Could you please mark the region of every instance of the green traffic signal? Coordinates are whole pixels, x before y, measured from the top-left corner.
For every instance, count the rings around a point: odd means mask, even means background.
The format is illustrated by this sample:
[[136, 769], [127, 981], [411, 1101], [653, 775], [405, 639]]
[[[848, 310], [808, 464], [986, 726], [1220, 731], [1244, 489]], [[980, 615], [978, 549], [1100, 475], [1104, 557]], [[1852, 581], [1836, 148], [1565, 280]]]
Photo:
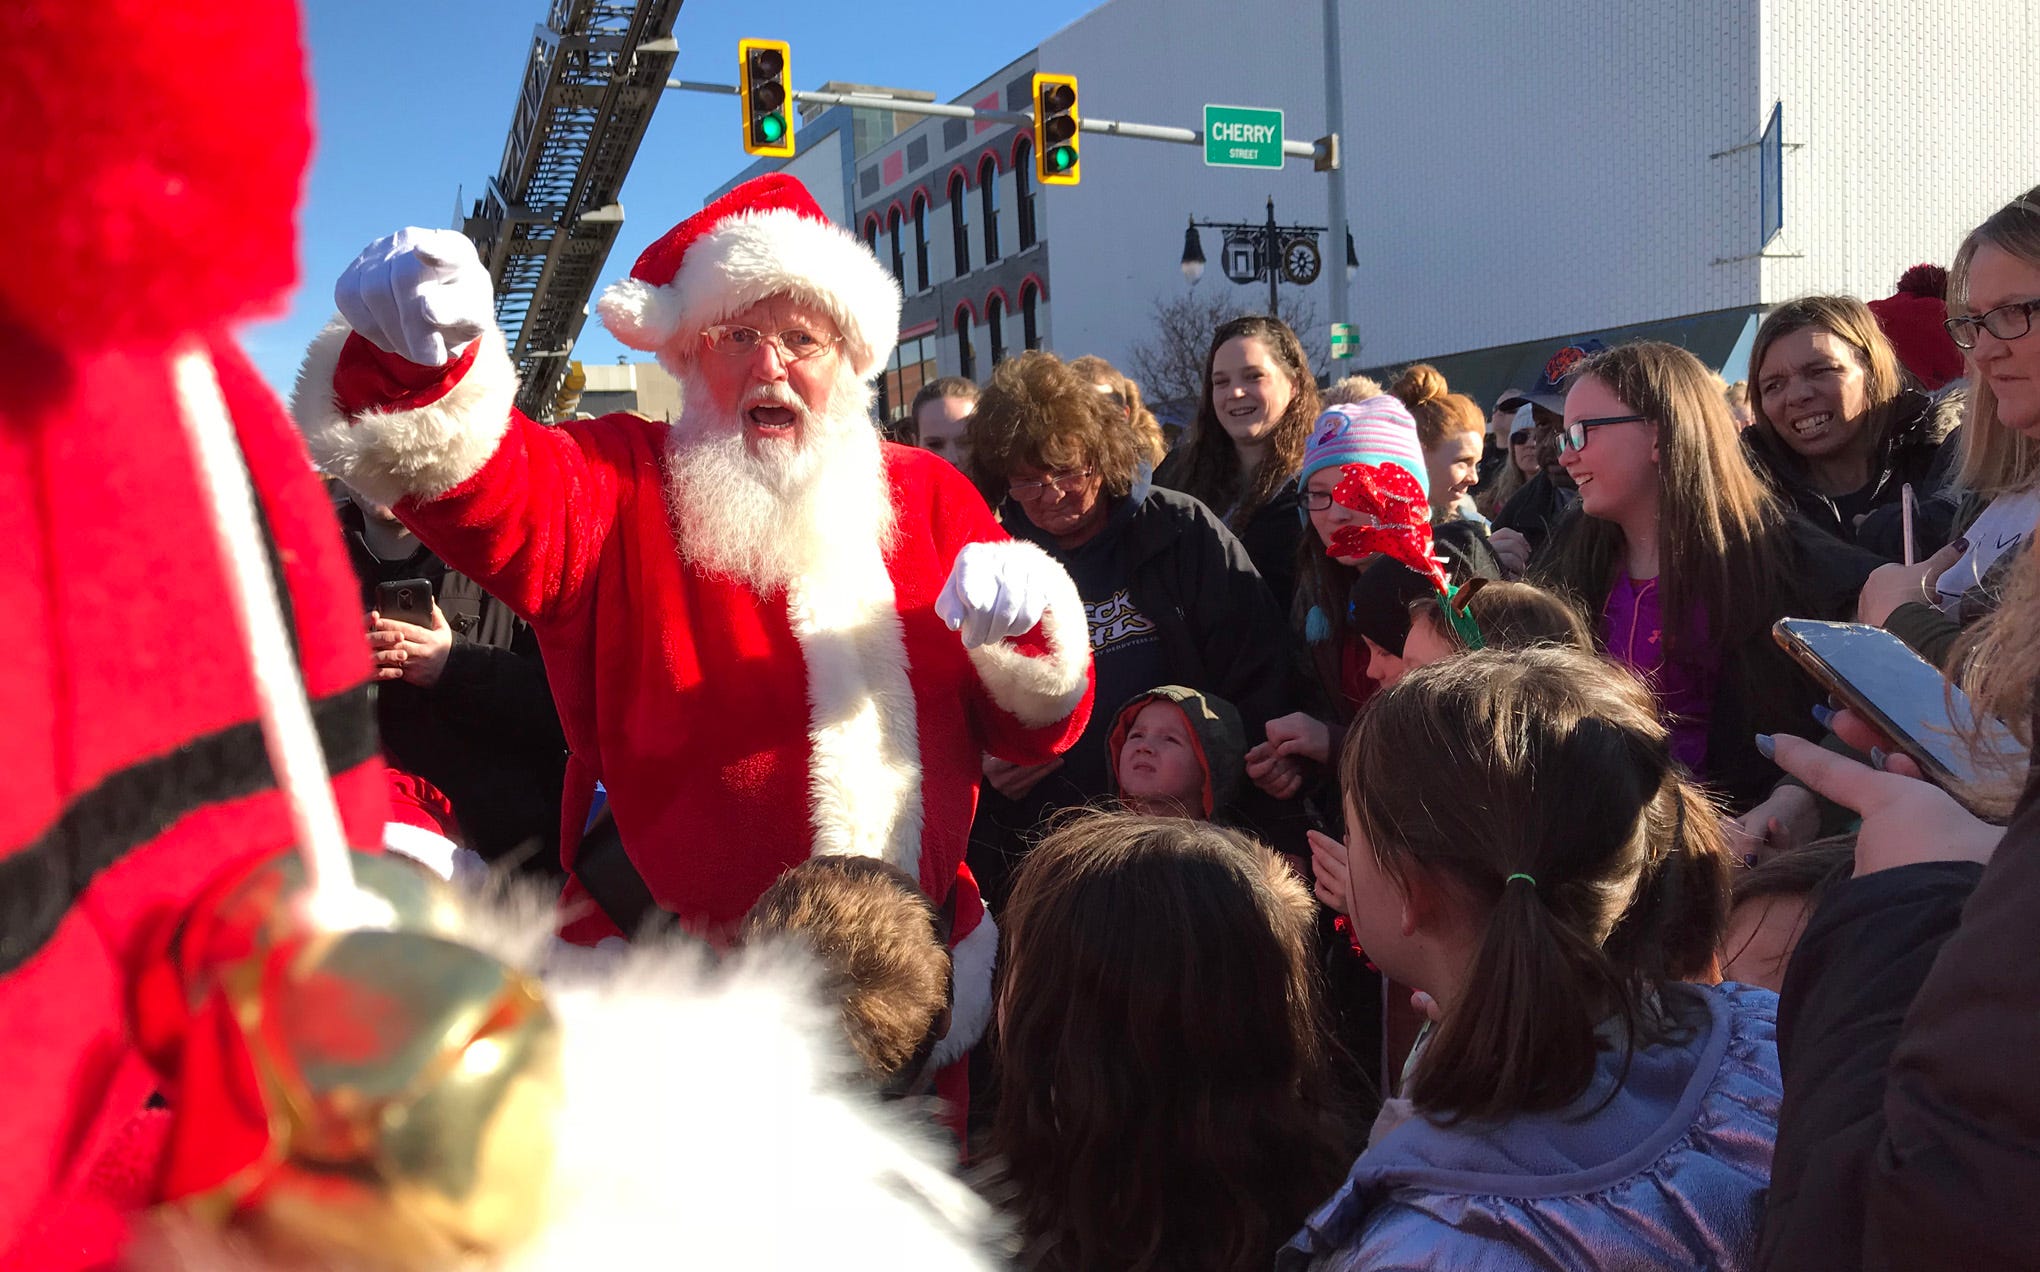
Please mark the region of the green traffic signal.
[[1065, 171], [1074, 165], [1076, 158], [1075, 152], [1067, 146], [1055, 147], [1051, 152], [1050, 157], [1051, 165], [1056, 172]]
[[759, 135], [766, 143], [776, 143], [784, 136], [785, 126], [781, 116], [775, 114], [761, 117], [757, 126]]

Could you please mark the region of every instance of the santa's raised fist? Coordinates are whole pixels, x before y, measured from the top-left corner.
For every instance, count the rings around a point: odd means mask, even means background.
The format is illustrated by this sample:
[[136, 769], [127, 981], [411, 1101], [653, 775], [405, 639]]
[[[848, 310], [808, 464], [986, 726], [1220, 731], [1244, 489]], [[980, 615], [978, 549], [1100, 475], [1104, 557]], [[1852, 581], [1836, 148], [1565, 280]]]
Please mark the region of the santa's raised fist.
[[966, 648], [974, 648], [1029, 631], [1043, 619], [1058, 568], [1045, 554], [1006, 543], [970, 543], [960, 550], [946, 584], [935, 603], [935, 613], [953, 630], [959, 632]]
[[335, 305], [350, 327], [380, 349], [424, 366], [444, 366], [494, 323], [491, 281], [469, 238], [455, 230], [409, 227], [369, 244], [342, 273], [335, 287]]

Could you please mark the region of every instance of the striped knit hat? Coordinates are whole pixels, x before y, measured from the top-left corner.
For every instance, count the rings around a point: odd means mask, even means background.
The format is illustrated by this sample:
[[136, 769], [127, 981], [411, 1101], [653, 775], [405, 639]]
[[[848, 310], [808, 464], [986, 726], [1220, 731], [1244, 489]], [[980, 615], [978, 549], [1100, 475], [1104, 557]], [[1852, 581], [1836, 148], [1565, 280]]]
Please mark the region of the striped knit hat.
[[1313, 424], [1298, 481], [1300, 488], [1315, 473], [1327, 467], [1355, 464], [1396, 464], [1408, 471], [1422, 489], [1428, 486], [1427, 471], [1413, 416], [1401, 401], [1385, 393], [1355, 404], [1340, 404], [1326, 409]]

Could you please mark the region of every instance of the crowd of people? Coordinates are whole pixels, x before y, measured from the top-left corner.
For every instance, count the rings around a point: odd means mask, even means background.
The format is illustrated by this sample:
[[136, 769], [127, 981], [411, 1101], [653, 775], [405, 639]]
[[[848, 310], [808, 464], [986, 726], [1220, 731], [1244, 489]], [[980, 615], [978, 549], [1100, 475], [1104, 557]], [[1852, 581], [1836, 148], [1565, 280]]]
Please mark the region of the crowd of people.
[[[1787, 1267], [2040, 1265], [2040, 1243], [2009, 1217], [2040, 1178], [2040, 1107], [2011, 1075], [2039, 1008], [2029, 970], [1987, 952], [2036, 898], [2020, 773], [1990, 791], [1938, 791], [1873, 722], [1842, 711], [1772, 636], [1780, 618], [1862, 622], [1892, 631], [2029, 743], [2040, 572], [2024, 549], [2040, 519], [2040, 189], [2012, 201], [1963, 242], [1952, 270], [1914, 269], [1891, 300], [1805, 296], [1767, 314], [1737, 385], [1669, 343], [1571, 344], [1486, 413], [1431, 365], [1320, 384], [1295, 333], [1274, 317], [1239, 317], [1213, 332], [1194, 416], [1172, 450], [1135, 383], [1102, 359], [1026, 351], [1000, 362], [983, 385], [951, 376], [922, 387], [901, 437], [967, 477], [1005, 533], [1056, 563], [1081, 601], [1096, 706], [1055, 752], [1031, 761], [982, 749], [966, 864], [1001, 932], [991, 1020], [972, 1052], [968, 1120], [951, 1118], [961, 1161], [1016, 1222], [1025, 1262], [1041, 1268]], [[958, 1004], [949, 898], [885, 863], [820, 857], [787, 870], [743, 921], [743, 942], [791, 939], [822, 957], [871, 1088], [888, 1099], [929, 1093]], [[508, 712], [528, 658], [512, 615], [493, 640], [435, 613], [423, 629], [372, 615], [377, 662], [440, 722], [414, 770], [445, 787], [467, 845], [502, 861], [501, 797], [445, 761], [466, 743], [559, 737], [547, 712], [496, 730], [462, 704]], [[364, 588], [408, 572], [461, 581], [358, 491], [344, 508]], [[382, 707], [391, 760], [406, 768], [420, 713], [394, 694]], [[553, 869], [555, 807], [526, 809], [537, 867]], [[488, 654], [501, 692], [455, 698]], [[513, 785], [528, 798], [547, 776], [527, 767]]]
[[[140, 1218], [225, 1232], [234, 1266], [549, 1267], [713, 1230], [716, 1265], [809, 1266], [834, 1242], [843, 1265], [1167, 1270], [2038, 1268], [2040, 785], [2029, 777], [2040, 669], [2040, 187], [2012, 199], [1890, 298], [1801, 297], [1764, 317], [1737, 385], [1672, 343], [1566, 344], [1531, 385], [1475, 402], [1431, 364], [1331, 380], [1278, 318], [1241, 316], [1212, 331], [1199, 396], [1173, 445], [1135, 382], [1104, 359], [1028, 351], [921, 388], [906, 444], [880, 436], [870, 390], [900, 327], [897, 281], [789, 175], [747, 181], [659, 237], [598, 303], [604, 324], [681, 381], [681, 414], [536, 422], [514, 408], [516, 378], [475, 247], [455, 231], [401, 230], [346, 267], [285, 419], [215, 331], [246, 298], [88, 334], [53, 285], [32, 305], [66, 368], [6, 439], [38, 563], [24, 611], [67, 624], [80, 603], [121, 634], [162, 627], [85, 659], [72, 639], [22, 674], [15, 768], [38, 782], [7, 843], [0, 985], [9, 1025], [0, 1266], [128, 1267]], [[198, 688], [192, 599], [232, 588], [255, 672]], [[1805, 662], [1778, 637], [1785, 619], [1842, 624], [1889, 655], [1868, 678]], [[214, 522], [222, 559], [172, 560], [131, 525], [173, 500]], [[345, 860], [381, 823], [384, 854], [359, 867], [378, 912], [325, 909], [318, 834]], [[548, 898], [540, 936], [463, 926], [516, 877]], [[130, 393], [191, 430], [127, 453], [105, 424]], [[265, 258], [287, 252], [299, 156], [282, 155], [265, 205]], [[775, 957], [803, 969], [745, 1016], [715, 1006]], [[1936, 703], [1882, 706], [1892, 667], [1925, 675]], [[237, 254], [210, 253], [223, 296], [261, 291]], [[77, 450], [119, 475], [78, 495], [61, 459]], [[678, 1189], [667, 1141], [710, 1128]], [[562, 1049], [569, 1099], [543, 1086]]]

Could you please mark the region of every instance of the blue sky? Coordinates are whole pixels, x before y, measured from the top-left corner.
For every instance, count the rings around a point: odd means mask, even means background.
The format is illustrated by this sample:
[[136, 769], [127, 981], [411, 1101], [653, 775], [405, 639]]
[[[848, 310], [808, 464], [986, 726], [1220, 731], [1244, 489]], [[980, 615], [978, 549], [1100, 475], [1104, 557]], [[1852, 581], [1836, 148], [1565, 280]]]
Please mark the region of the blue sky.
[[[300, 215], [302, 283], [285, 316], [242, 333], [251, 356], [277, 389], [286, 392], [303, 350], [331, 312], [331, 287], [336, 274], [368, 241], [406, 225], [453, 225], [460, 192], [470, 202], [498, 166], [532, 31], [548, 14], [547, 0], [306, 0], [306, 33], [317, 118], [316, 148]], [[930, 90], [946, 101], [1095, 6], [1098, 0], [1038, 0], [1022, 5], [983, 5], [955, 0], [892, 0], [863, 4], [805, 0], [775, 5], [689, 0], [676, 20], [678, 78], [732, 82], [740, 37], [788, 39], [794, 88], [810, 89], [829, 79]], [[674, 92], [661, 102], [621, 194], [627, 222], [605, 268], [605, 278], [622, 277], [642, 249], [751, 160], [740, 149], [736, 99]], [[609, 361], [624, 352], [591, 317], [576, 353], [589, 361]]]

